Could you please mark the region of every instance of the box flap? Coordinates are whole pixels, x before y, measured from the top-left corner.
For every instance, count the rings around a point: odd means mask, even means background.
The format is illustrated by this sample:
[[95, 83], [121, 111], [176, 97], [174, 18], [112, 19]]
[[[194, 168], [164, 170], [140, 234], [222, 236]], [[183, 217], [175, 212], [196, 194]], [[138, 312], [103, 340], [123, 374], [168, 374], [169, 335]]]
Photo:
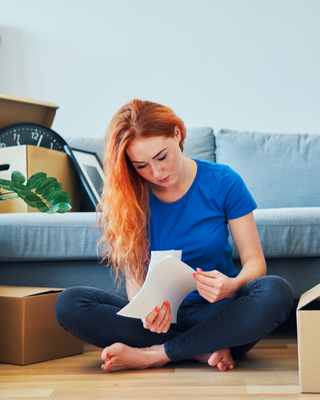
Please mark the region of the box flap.
[[56, 111], [59, 107], [52, 103], [28, 99], [13, 96], [0, 93], [0, 130], [5, 127], [16, 123], [29, 122], [38, 123], [46, 126], [50, 128], [52, 125]]
[[0, 297], [9, 297], [22, 298], [41, 294], [59, 292], [65, 289], [60, 288], [56, 288], [34, 287], [26, 287], [12, 286], [8, 286], [0, 285]]
[[299, 310], [306, 306], [308, 304], [315, 300], [320, 300], [320, 284], [319, 284], [308, 291], [301, 295], [300, 300], [298, 304], [297, 310]]

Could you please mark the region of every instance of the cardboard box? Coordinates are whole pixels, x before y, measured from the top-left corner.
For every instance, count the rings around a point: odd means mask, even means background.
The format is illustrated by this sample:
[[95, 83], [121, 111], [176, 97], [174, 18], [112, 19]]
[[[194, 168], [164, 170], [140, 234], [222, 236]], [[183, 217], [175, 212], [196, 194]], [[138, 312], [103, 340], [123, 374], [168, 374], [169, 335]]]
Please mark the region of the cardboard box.
[[8, 95], [4, 94], [0, 94], [0, 130], [8, 125], [25, 122], [30, 122], [42, 124], [50, 128], [52, 125], [56, 111], [59, 107], [52, 103], [28, 99]]
[[[35, 146], [23, 145], [3, 148], [0, 148], [0, 165], [9, 164], [10, 168], [7, 170], [0, 171], [0, 178], [7, 179], [11, 179], [11, 173], [16, 170], [20, 171], [28, 180], [35, 172], [46, 172], [48, 177], [55, 177], [58, 181], [62, 183], [63, 190], [68, 192], [71, 200], [72, 211], [80, 211], [80, 185], [79, 178], [72, 163], [69, 159], [66, 153], [52, 150]], [[0, 130], [8, 125], [25, 122], [30, 122], [42, 124], [50, 128], [53, 122], [58, 106], [52, 103], [22, 98], [4, 94], [0, 94]], [[21, 212], [40, 212], [36, 208], [30, 207], [21, 199], [16, 199], [0, 203], [0, 213]]]
[[79, 354], [83, 352], [83, 342], [73, 336], [62, 328], [58, 323], [55, 317], [55, 301], [62, 289], [25, 287], [0, 286], [0, 362], [23, 365], [69, 356]]
[[[5, 179], [11, 179], [12, 172], [16, 170], [21, 172], [28, 180], [31, 176], [37, 172], [46, 172], [48, 177], [55, 177], [58, 181], [62, 183], [62, 189], [68, 192], [71, 200], [72, 211], [80, 211], [80, 198], [79, 189], [80, 185], [79, 178], [71, 161], [67, 154], [63, 152], [35, 146], [27, 145], [20, 146], [5, 147], [0, 149], [0, 164], [9, 164], [10, 168], [5, 171], [0, 171], [0, 178]], [[29, 206], [21, 199], [15, 199], [6, 201], [0, 203], [0, 213], [9, 213], [14, 212], [18, 213], [31, 212], [41, 212], [34, 208]]]
[[319, 284], [301, 296], [297, 309], [298, 348], [299, 368], [300, 391], [304, 393], [320, 393], [320, 381], [319, 377], [320, 365], [320, 284]]

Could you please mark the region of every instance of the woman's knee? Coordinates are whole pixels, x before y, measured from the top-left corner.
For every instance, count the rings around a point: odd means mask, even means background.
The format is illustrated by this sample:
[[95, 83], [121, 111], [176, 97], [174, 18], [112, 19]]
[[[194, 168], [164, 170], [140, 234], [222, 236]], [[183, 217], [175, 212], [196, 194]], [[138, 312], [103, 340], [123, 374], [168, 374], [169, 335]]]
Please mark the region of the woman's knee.
[[77, 301], [80, 296], [81, 287], [71, 287], [62, 291], [59, 295], [56, 301], [55, 306], [55, 314], [57, 320], [61, 326], [66, 327], [67, 322], [70, 320], [70, 317], [75, 315], [75, 310], [77, 306]]
[[293, 290], [290, 284], [284, 279], [278, 276], [269, 275], [265, 277], [261, 280], [261, 284], [263, 285], [268, 294], [268, 298], [270, 302], [269, 305], [273, 304], [276, 307], [278, 307], [285, 312], [287, 318], [292, 310], [293, 302]]

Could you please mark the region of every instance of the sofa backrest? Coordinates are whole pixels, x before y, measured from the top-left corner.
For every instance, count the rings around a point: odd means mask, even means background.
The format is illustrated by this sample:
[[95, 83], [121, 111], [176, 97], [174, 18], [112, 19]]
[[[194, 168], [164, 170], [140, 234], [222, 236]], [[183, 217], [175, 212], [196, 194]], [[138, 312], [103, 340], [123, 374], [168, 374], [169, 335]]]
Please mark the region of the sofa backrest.
[[216, 162], [228, 165], [240, 174], [257, 203], [259, 208], [309, 207], [320, 207], [320, 134], [274, 134], [251, 132], [241, 132], [233, 130], [220, 130], [216, 136]]
[[64, 138], [70, 147], [82, 150], [86, 150], [97, 154], [102, 164], [105, 151], [105, 143], [103, 137], [102, 138], [96, 137], [66, 137]]
[[[198, 127], [196, 128], [188, 128], [184, 148], [184, 154], [191, 158], [196, 158], [228, 165], [240, 174], [257, 203], [260, 209], [294, 207], [320, 207], [320, 134], [273, 134], [253, 132], [244, 132], [222, 129], [215, 136], [211, 127]], [[102, 162], [105, 150], [105, 144], [103, 138], [70, 137], [65, 140], [72, 147], [96, 152]]]
[[215, 162], [215, 139], [213, 129], [209, 127], [197, 127], [195, 128], [187, 128], [187, 134], [186, 139], [184, 145], [184, 153], [187, 157], [200, 159], [202, 160]]
[[[212, 128], [208, 127], [187, 128], [187, 135], [184, 146], [184, 154], [191, 158], [196, 158], [208, 161], [215, 161], [215, 140]], [[89, 138], [85, 137], [66, 137], [65, 139], [71, 148], [75, 148], [89, 151], [97, 153], [100, 160], [103, 161], [105, 150], [105, 145], [104, 138], [93, 137]]]

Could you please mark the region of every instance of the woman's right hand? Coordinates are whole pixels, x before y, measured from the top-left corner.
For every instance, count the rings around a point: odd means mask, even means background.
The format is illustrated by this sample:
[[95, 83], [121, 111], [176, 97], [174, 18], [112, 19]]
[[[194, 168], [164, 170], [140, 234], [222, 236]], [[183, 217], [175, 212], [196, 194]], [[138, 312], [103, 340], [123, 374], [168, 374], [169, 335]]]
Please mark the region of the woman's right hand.
[[142, 320], [144, 328], [148, 329], [152, 332], [161, 333], [166, 333], [169, 329], [171, 324], [172, 318], [171, 310], [169, 302], [165, 301], [161, 307], [157, 306], [146, 318]]

